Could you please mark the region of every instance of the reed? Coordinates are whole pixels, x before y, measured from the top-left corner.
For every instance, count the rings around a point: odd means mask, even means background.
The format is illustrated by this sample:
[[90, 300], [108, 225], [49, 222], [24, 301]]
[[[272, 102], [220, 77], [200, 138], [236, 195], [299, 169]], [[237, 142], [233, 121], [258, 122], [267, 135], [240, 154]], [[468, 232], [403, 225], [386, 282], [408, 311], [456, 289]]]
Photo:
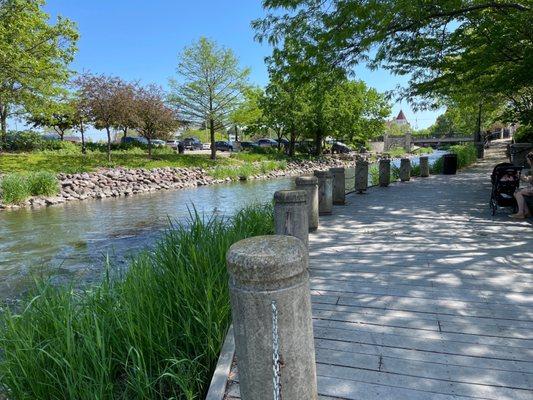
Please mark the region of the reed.
[[0, 390], [10, 399], [76, 399], [80, 400], [151, 399], [203, 399], [230, 321], [230, 311], [225, 256], [230, 244], [246, 237], [273, 233], [272, 206], [256, 206], [245, 209], [230, 219], [204, 219], [194, 212], [186, 223], [173, 224], [153, 250], [147, 250], [134, 258], [126, 271], [117, 280], [109, 267], [101, 284], [90, 288], [58, 287], [39, 280], [34, 292], [17, 312], [6, 309], [0, 331], [0, 347], [4, 351], [0, 361]]

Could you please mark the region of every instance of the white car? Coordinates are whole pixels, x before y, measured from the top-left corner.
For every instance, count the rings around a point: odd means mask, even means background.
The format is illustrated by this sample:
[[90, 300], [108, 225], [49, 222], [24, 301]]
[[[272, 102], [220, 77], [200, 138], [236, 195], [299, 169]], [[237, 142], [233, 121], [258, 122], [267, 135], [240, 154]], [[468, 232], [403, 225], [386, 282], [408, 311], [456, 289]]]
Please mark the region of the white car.
[[210, 150], [211, 148], [211, 143], [203, 143], [202, 148], [204, 150]]

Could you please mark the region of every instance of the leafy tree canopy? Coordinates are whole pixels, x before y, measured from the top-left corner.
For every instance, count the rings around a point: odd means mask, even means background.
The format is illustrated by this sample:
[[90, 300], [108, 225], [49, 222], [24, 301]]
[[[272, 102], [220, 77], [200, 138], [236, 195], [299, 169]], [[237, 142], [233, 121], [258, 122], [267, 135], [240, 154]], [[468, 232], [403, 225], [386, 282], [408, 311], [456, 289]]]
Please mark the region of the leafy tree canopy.
[[248, 86], [247, 80], [250, 70], [240, 68], [238, 60], [232, 50], [221, 47], [215, 42], [206, 38], [201, 39], [185, 49], [180, 53], [177, 71], [178, 78], [170, 81], [172, 92], [170, 97], [172, 102], [178, 109], [180, 113], [186, 120], [200, 124], [206, 120], [210, 128], [211, 146], [211, 158], [216, 158], [216, 149], [214, 145], [215, 137], [215, 131], [223, 127], [214, 124], [226, 125], [230, 117], [241, 102], [242, 95]]
[[451, 95], [456, 96], [467, 91], [482, 98], [500, 94], [509, 109], [508, 116], [526, 123], [532, 119], [533, 93], [531, 75], [533, 68], [533, 13], [530, 0], [507, 0], [495, 1], [473, 0], [445, 0], [439, 1], [409, 0], [264, 0], [263, 4], [268, 13], [266, 17], [253, 23], [260, 40], [267, 40], [276, 45], [288, 39], [299, 44], [302, 57], [311, 59], [319, 56], [335, 67], [341, 65], [348, 69], [357, 63], [367, 61], [373, 67], [382, 66], [397, 74], [410, 76], [409, 86], [401, 93], [422, 107], [436, 106], [435, 101]]
[[72, 61], [75, 52], [78, 35], [76, 28], [70, 20], [58, 17], [54, 24], [49, 24], [49, 15], [42, 10], [45, 0], [0, 0], [0, 137], [7, 131], [7, 118], [19, 111], [39, 103], [51, 96], [56, 96], [69, 78], [68, 64]]

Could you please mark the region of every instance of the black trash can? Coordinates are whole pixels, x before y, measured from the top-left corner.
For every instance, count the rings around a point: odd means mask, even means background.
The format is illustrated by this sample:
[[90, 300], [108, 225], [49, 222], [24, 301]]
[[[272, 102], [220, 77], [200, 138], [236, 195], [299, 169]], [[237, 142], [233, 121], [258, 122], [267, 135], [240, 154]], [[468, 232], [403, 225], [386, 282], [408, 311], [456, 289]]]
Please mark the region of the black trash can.
[[457, 158], [457, 154], [445, 154], [443, 157], [443, 168], [442, 173], [446, 175], [452, 175], [456, 174], [457, 170], [458, 159]]

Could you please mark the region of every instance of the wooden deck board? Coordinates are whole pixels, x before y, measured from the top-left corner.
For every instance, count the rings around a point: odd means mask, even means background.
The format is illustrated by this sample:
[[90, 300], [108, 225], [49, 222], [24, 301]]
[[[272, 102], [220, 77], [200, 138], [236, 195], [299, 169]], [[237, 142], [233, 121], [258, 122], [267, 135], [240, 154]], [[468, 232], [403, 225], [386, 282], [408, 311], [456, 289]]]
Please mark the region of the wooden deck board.
[[[310, 285], [312, 296], [319, 393], [321, 399], [412, 400], [461, 400], [465, 399], [524, 400], [533, 398], [533, 226], [530, 221], [512, 221], [503, 211], [491, 218], [487, 205], [490, 192], [490, 172], [502, 154], [492, 150], [483, 162], [454, 176], [437, 176], [370, 190], [366, 195], [350, 195], [346, 206], [335, 207], [333, 216], [321, 217], [319, 230], [310, 237]], [[228, 393], [235, 398], [239, 397], [237, 376]]]

